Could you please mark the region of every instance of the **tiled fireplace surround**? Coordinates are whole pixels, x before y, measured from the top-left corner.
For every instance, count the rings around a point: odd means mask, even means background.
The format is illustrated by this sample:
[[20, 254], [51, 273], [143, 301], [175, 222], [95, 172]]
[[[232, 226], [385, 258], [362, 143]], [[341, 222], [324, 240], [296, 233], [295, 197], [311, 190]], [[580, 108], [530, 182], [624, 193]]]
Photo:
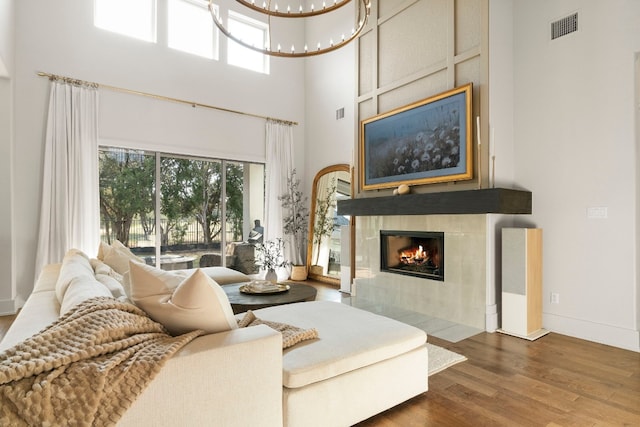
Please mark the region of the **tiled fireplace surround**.
[[[531, 213], [531, 193], [512, 190], [503, 190], [517, 199], [515, 204], [497, 199], [486, 204], [476, 205], [463, 193], [482, 199], [503, 189], [458, 192], [454, 197], [463, 201], [450, 203], [435, 196], [412, 195], [413, 201], [400, 196], [380, 198], [382, 205], [379, 209], [371, 208], [372, 199], [366, 202], [366, 212], [358, 207], [357, 198], [337, 207], [340, 213], [350, 213], [356, 216], [355, 247], [355, 277], [352, 289], [359, 299], [381, 307], [383, 311], [398, 309], [421, 314], [481, 330], [494, 331], [499, 327], [499, 310], [501, 258], [501, 228], [514, 226], [514, 214]], [[445, 282], [380, 271], [380, 230], [419, 231], [433, 231], [444, 232], [445, 272]]]
[[[356, 224], [355, 264], [356, 268], [356, 297], [376, 304], [386, 305], [420, 313], [480, 329], [494, 331], [497, 327], [496, 288], [492, 279], [495, 261], [493, 215], [414, 215], [410, 216], [376, 216], [358, 217]], [[445, 282], [380, 271], [380, 230], [421, 231], [444, 231]]]

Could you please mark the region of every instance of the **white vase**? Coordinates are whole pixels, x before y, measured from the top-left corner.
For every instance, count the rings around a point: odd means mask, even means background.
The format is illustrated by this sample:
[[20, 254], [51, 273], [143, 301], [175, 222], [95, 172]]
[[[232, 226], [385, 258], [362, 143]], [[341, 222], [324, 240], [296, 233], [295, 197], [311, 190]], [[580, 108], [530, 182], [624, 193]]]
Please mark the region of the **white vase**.
[[276, 284], [278, 279], [276, 271], [273, 269], [268, 269], [265, 275], [265, 277], [264, 279], [273, 283]]

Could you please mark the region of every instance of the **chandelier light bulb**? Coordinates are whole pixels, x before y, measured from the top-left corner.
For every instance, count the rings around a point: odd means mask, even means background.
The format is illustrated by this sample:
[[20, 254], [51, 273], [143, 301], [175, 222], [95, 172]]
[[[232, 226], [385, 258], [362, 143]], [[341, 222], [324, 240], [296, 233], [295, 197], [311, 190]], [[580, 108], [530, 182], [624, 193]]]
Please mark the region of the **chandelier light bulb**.
[[[371, 0], [332, 0], [334, 1], [322, 0], [322, 4], [318, 3], [318, 9], [315, 8], [315, 3], [321, 0], [299, 1], [297, 13], [294, 6], [287, 1], [281, 10], [277, 0], [263, 0], [261, 8], [256, 0], [235, 0], [235, 2], [266, 17], [263, 21], [268, 22], [268, 34], [264, 49], [250, 42], [244, 41], [239, 37], [233, 35], [223, 23], [215, 9], [214, 0], [208, 0], [208, 8], [215, 25], [225, 36], [247, 48], [266, 55], [291, 58], [312, 56], [324, 54], [340, 48], [351, 42], [361, 34], [368, 20], [371, 9]], [[282, 18], [294, 18], [306, 20], [314, 18], [320, 15], [328, 14], [347, 5], [352, 4], [356, 2], [353, 12], [353, 20], [355, 24], [350, 36], [346, 36], [344, 31], [336, 41], [331, 37], [328, 44], [322, 47], [321, 42], [317, 42], [317, 50], [309, 50], [305, 40], [282, 40], [279, 44], [269, 38], [273, 27], [277, 26], [271, 22], [271, 17]], [[292, 49], [282, 51], [282, 45], [289, 45]], [[295, 47], [296, 43], [305, 47], [296, 51]], [[273, 29], [278, 34], [278, 27]]]

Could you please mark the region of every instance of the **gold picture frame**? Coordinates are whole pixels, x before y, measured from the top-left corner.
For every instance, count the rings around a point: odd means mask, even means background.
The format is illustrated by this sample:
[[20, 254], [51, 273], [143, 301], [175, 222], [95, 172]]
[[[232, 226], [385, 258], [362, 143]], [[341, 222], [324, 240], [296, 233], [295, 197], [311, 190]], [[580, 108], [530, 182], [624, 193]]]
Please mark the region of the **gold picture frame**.
[[401, 184], [415, 185], [467, 180], [471, 179], [473, 175], [472, 142], [473, 138], [472, 111], [472, 97], [473, 85], [469, 83], [411, 104], [361, 121], [359, 154], [360, 186], [361, 190], [372, 190], [396, 187]]

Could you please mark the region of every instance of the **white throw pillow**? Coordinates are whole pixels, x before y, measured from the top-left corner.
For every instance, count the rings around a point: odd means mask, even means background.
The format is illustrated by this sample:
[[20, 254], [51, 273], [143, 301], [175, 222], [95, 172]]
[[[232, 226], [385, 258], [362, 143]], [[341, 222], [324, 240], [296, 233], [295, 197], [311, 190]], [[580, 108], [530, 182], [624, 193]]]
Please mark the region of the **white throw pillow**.
[[114, 270], [109, 266], [99, 259], [95, 258], [90, 259], [90, 263], [96, 275], [100, 274], [107, 275], [119, 282], [122, 283], [123, 279], [123, 275], [122, 275]]
[[112, 276], [100, 273], [96, 273], [95, 277], [97, 281], [103, 285], [110, 291], [112, 296], [117, 299], [121, 300], [127, 298], [125, 290], [122, 284], [112, 277]]
[[131, 300], [149, 315], [154, 320], [164, 325], [167, 330], [173, 335], [177, 335], [200, 329], [208, 333], [215, 333], [238, 328], [231, 306], [224, 290], [212, 279], [198, 269], [186, 278], [180, 274], [170, 273], [147, 265], [130, 262], [130, 272]]
[[132, 260], [141, 263], [145, 263], [145, 261], [131, 252], [132, 251], [117, 240], [108, 249], [104, 246], [104, 257], [102, 261], [122, 276], [129, 270], [129, 261]]
[[78, 276], [73, 279], [65, 292], [64, 297], [61, 303], [60, 316], [65, 314], [79, 303], [94, 297], [113, 297], [112, 293], [106, 287], [93, 277], [85, 276]]
[[98, 252], [96, 258], [100, 260], [101, 261], [105, 260], [104, 259], [105, 254], [110, 251], [111, 247], [110, 245], [106, 243], [101, 241], [99, 245]]
[[83, 252], [77, 249], [71, 249], [64, 255], [60, 272], [56, 281], [55, 292], [59, 303], [62, 303], [67, 289], [76, 278], [83, 277], [94, 279], [94, 272], [87, 255]]

